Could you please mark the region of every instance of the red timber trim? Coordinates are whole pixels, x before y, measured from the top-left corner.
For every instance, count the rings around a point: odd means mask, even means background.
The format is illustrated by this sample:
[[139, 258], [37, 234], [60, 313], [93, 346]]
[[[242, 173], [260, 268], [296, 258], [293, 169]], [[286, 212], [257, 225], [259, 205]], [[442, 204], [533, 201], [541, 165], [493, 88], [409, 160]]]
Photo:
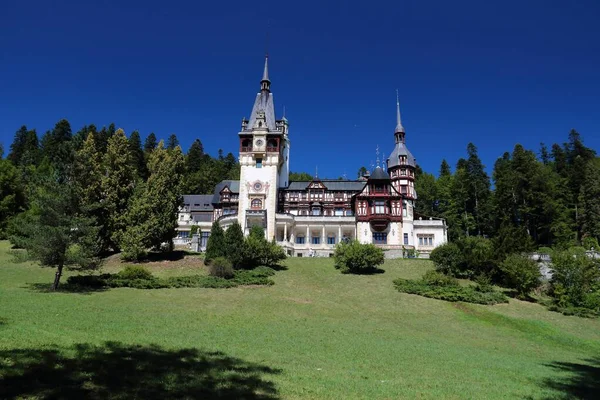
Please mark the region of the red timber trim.
[[280, 146], [280, 137], [276, 136], [267, 136], [267, 139], [266, 152], [279, 152]]
[[253, 143], [251, 135], [243, 135], [245, 136], [240, 136], [240, 152], [251, 152], [252, 150], [252, 143]]

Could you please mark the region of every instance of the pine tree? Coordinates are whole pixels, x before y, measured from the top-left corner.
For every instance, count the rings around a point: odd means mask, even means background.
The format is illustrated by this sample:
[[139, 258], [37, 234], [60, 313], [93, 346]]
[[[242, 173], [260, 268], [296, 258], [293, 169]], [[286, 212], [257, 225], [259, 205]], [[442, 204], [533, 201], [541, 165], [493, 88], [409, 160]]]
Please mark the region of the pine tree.
[[415, 205], [415, 209], [416, 213], [422, 216], [438, 216], [438, 197], [435, 176], [428, 173], [423, 173], [417, 178], [415, 178], [415, 190], [419, 197]]
[[582, 230], [583, 234], [594, 238], [600, 241], [600, 159], [596, 159], [588, 162], [584, 172], [584, 178], [581, 190], [580, 201], [583, 209], [581, 214]]
[[15, 244], [26, 249], [29, 255], [40, 262], [42, 266], [53, 267], [57, 269], [52, 287], [54, 291], [58, 288], [64, 267], [76, 265], [82, 268], [96, 268], [99, 264], [98, 260], [93, 257], [97, 252], [94, 240], [96, 233], [90, 222], [89, 218], [81, 217], [78, 212], [76, 205], [76, 197], [73, 192], [72, 185], [61, 183], [53, 177], [47, 177], [45, 184], [36, 187], [32, 200], [32, 205], [30, 209], [16, 218], [11, 241]]
[[129, 150], [131, 154], [132, 158], [132, 167], [137, 171], [137, 175], [144, 180], [148, 178], [148, 174], [145, 155], [143, 150], [139, 133], [137, 130], [132, 132], [128, 141], [129, 146]]
[[23, 192], [17, 168], [8, 160], [0, 159], [0, 239], [6, 239], [6, 227], [9, 220], [20, 212], [22, 211], [24, 200]]
[[179, 147], [179, 142], [176, 135], [175, 134], [171, 134], [168, 139], [167, 144], [167, 149], [170, 150], [174, 150], [178, 145]]
[[208, 239], [205, 258], [206, 265], [216, 258], [226, 256], [225, 251], [225, 241], [224, 234], [223, 230], [216, 220], [212, 225], [210, 235]]
[[105, 207], [102, 181], [104, 171], [102, 154], [98, 151], [94, 134], [90, 132], [83, 143], [81, 149], [75, 154], [74, 173], [74, 181], [75, 191], [81, 211], [93, 219], [93, 225], [97, 227], [98, 237], [98, 245], [99, 251], [103, 252], [107, 250], [110, 244], [110, 233], [108, 230], [108, 224], [107, 211]]
[[15, 134], [13, 142], [10, 147], [10, 151], [7, 157], [15, 166], [21, 165], [21, 160], [25, 151], [26, 142], [27, 140], [27, 128], [24, 124]]
[[448, 163], [444, 158], [441, 163], [440, 170], [440, 174], [439, 172], [440, 177], [445, 176], [449, 176], [452, 174], [451, 171], [450, 165]]
[[190, 174], [195, 173], [200, 171], [204, 162], [205, 157], [202, 144], [200, 140], [196, 139], [192, 144], [186, 156], [186, 165], [187, 173]]
[[226, 256], [232, 264], [233, 267], [237, 269], [242, 267], [243, 257], [244, 235], [240, 224], [236, 220], [225, 232], [224, 239]]
[[182, 194], [181, 185], [183, 180], [184, 166], [184, 157], [181, 149], [177, 147], [171, 151], [166, 151], [162, 140], [156, 149], [150, 154], [148, 166], [150, 174], [146, 186], [145, 202], [150, 207], [153, 223], [149, 230], [149, 245], [157, 249], [163, 243], [171, 244], [178, 224], [177, 220], [179, 209], [182, 204]]
[[154, 150], [157, 146], [158, 142], [157, 141], [156, 135], [152, 132], [148, 136], [145, 141], [144, 146], [144, 151], [147, 155], [148, 154]]
[[135, 186], [135, 175], [131, 167], [132, 162], [127, 139], [123, 130], [119, 129], [108, 141], [106, 154], [104, 156], [103, 163], [105, 171], [102, 181], [102, 189], [104, 196], [104, 204], [107, 214], [107, 225], [110, 236], [111, 244], [117, 250], [123, 233], [127, 227], [126, 218], [126, 211]]
[[71, 143], [72, 134], [70, 124], [66, 119], [61, 119], [55, 126], [53, 130], [46, 133], [43, 138], [42, 145], [43, 156], [47, 158], [51, 164], [56, 170], [58, 174], [58, 179], [63, 180], [67, 179], [73, 161], [74, 155]]

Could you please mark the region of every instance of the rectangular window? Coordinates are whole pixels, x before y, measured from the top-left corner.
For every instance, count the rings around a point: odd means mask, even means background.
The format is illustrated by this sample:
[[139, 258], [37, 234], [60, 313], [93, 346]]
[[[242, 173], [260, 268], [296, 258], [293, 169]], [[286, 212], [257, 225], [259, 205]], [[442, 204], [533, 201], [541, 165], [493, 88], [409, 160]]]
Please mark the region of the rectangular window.
[[305, 237], [303, 236], [297, 236], [296, 239], [296, 244], [305, 244]]
[[407, 217], [407, 206], [406, 202], [403, 202], [403, 217]]
[[330, 245], [335, 245], [336, 241], [336, 240], [335, 236], [328, 236], [327, 239], [327, 244]]
[[433, 244], [433, 237], [431, 237], [427, 238], [429, 239], [429, 245], [432, 246]]
[[188, 231], [179, 231], [178, 233], [178, 237], [181, 238], [189, 238], [190, 234], [190, 232]]
[[335, 211], [335, 215], [338, 216], [342, 216], [344, 215], [344, 211], [343, 208], [336, 208]]
[[375, 208], [375, 214], [385, 214], [385, 202], [383, 201], [376, 201], [374, 202]]
[[374, 232], [373, 235], [373, 243], [376, 244], [387, 244], [387, 233], [379, 232]]
[[404, 233], [403, 237], [404, 239], [404, 245], [408, 245], [409, 244], [409, 240], [408, 233]]
[[422, 237], [417, 238], [419, 239], [419, 245], [423, 245], [423, 237]]
[[319, 236], [313, 236], [311, 241], [312, 244], [317, 245], [321, 243], [321, 237]]
[[262, 168], [262, 158], [257, 158], [256, 161], [256, 168]]
[[316, 216], [321, 215], [321, 210], [318, 208], [313, 208], [311, 214]]

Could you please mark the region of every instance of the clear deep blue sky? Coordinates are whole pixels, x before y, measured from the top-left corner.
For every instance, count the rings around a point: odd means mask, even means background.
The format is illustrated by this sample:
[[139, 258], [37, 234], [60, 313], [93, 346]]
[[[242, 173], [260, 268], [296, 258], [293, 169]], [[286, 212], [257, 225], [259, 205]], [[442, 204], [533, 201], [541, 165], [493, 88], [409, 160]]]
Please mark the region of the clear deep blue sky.
[[564, 142], [571, 128], [577, 128], [588, 146], [600, 151], [600, 2], [596, 0], [458, 1], [260, 1], [16, 1], [0, 0], [0, 140], [7, 150], [15, 132], [23, 123], [42, 134], [62, 118], [68, 118], [75, 132], [85, 124], [107, 125], [113, 121], [128, 133], [137, 128], [144, 138], [151, 131], [163, 138], [176, 132], [185, 151], [197, 136], [214, 156], [219, 148], [237, 155], [240, 119], [249, 115], [262, 73], [266, 34], [269, 30], [270, 74], [278, 118], [285, 107], [292, 139], [291, 169], [313, 173], [318, 164], [320, 177], [354, 177], [359, 166], [374, 163], [377, 144], [385, 155], [392, 151], [395, 122], [395, 89], [399, 89], [403, 123], [407, 133], [407, 144], [424, 170], [436, 173], [444, 157], [454, 166], [470, 141], [476, 144], [490, 173], [495, 159], [518, 143], [537, 151], [540, 143]]

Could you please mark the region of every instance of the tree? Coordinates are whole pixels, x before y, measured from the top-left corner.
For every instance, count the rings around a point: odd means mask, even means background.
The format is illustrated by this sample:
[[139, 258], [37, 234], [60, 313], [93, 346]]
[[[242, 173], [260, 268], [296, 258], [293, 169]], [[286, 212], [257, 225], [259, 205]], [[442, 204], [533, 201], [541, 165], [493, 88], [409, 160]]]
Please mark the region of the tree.
[[84, 214], [93, 218], [93, 223], [97, 229], [98, 247], [101, 252], [107, 251], [110, 244], [110, 232], [108, 228], [108, 219], [107, 210], [105, 207], [103, 185], [103, 176], [105, 172], [102, 154], [97, 150], [95, 136], [91, 133], [89, 133], [81, 148], [75, 155], [74, 170], [74, 189], [79, 207]]
[[11, 218], [19, 213], [22, 209], [24, 201], [24, 197], [20, 180], [17, 168], [8, 160], [4, 159], [0, 159], [0, 239], [6, 239], [6, 227], [8, 222]]
[[37, 187], [31, 201], [32, 205], [30, 209], [16, 218], [13, 224], [11, 242], [26, 249], [30, 257], [40, 262], [42, 266], [55, 267], [56, 271], [52, 289], [58, 289], [64, 267], [96, 268], [99, 264], [98, 260], [93, 257], [97, 252], [94, 240], [96, 233], [92, 226], [90, 219], [82, 216], [78, 212], [72, 186], [68, 185], [50, 177], [44, 185]]
[[355, 240], [348, 243], [340, 242], [336, 247], [334, 252], [335, 268], [338, 269], [343, 273], [353, 273], [355, 274], [370, 273], [377, 271], [377, 267], [384, 263], [384, 255], [383, 250], [372, 244], [362, 244]]
[[170, 150], [174, 150], [178, 145], [179, 147], [179, 142], [176, 135], [175, 134], [171, 134], [168, 139], [167, 144], [167, 149]]
[[441, 163], [440, 170], [440, 174], [439, 172], [440, 177], [449, 176], [451, 176], [452, 175], [450, 166], [446, 160], [444, 158]]
[[433, 174], [423, 173], [417, 178], [415, 178], [415, 190], [419, 197], [415, 205], [415, 209], [416, 213], [426, 216], [438, 216], [438, 198], [436, 180]]
[[362, 166], [363, 167], [360, 167], [357, 173], [357, 178], [360, 178], [364, 176], [368, 173], [368, 171], [366, 167]]
[[195, 139], [187, 153], [186, 158], [186, 165], [187, 173], [195, 173], [200, 171], [205, 160], [205, 156], [202, 143], [199, 139]]
[[102, 181], [103, 203], [107, 213], [107, 225], [112, 247], [118, 250], [121, 238], [127, 227], [127, 211], [131, 197], [133, 193], [135, 185], [135, 175], [131, 167], [132, 162], [127, 139], [123, 130], [119, 129], [108, 141], [107, 150], [103, 160], [104, 170]]
[[232, 264], [234, 268], [238, 269], [243, 266], [243, 257], [244, 235], [240, 224], [236, 220], [225, 232], [224, 239], [226, 256]]
[[145, 141], [144, 146], [144, 151], [147, 155], [148, 154], [154, 150], [157, 146], [158, 142], [157, 141], [156, 135], [152, 132], [148, 136]]
[[587, 256], [583, 248], [572, 248], [564, 251], [557, 250], [552, 252], [551, 256], [552, 264], [551, 294], [554, 298], [556, 305], [561, 308], [574, 307], [579, 307], [592, 309], [600, 313], [600, 260], [591, 258]]
[[72, 164], [74, 155], [71, 143], [72, 134], [70, 124], [65, 118], [56, 123], [56, 124], [52, 131], [48, 131], [44, 136], [42, 140], [42, 146], [43, 156], [47, 158], [56, 170], [60, 179], [65, 180], [70, 172], [69, 170]]
[[17, 166], [21, 164], [21, 160], [25, 151], [28, 130], [24, 124], [15, 134], [13, 142], [10, 147], [10, 151], [7, 157], [13, 164]]
[[504, 280], [509, 287], [515, 289], [519, 298], [523, 299], [527, 298], [531, 291], [538, 287], [540, 284], [541, 275], [539, 265], [526, 255], [514, 254], [510, 254], [499, 266], [499, 267], [503, 274]]
[[216, 220], [212, 225], [210, 235], [208, 239], [205, 257], [205, 264], [209, 264], [211, 260], [215, 259], [218, 257], [226, 257], [225, 250], [225, 242], [224, 233], [222, 228]]
[[177, 217], [182, 200], [181, 191], [181, 184], [184, 168], [184, 157], [179, 147], [171, 151], [165, 149], [162, 140], [156, 149], [150, 154], [148, 165], [150, 175], [146, 183], [137, 187], [127, 214], [127, 226], [122, 243], [123, 259], [138, 259], [144, 256], [147, 248], [159, 248], [167, 242], [169, 250], [173, 248], [172, 241], [178, 224]]
[[584, 179], [581, 187], [580, 202], [582, 206], [581, 218], [582, 228], [584, 235], [600, 240], [600, 159], [596, 159], [588, 162], [584, 171]]
[[132, 167], [136, 170], [137, 174], [140, 178], [144, 180], [148, 178], [148, 174], [145, 155], [143, 150], [139, 133], [137, 130], [132, 132], [128, 141], [129, 151], [131, 155], [132, 159]]
[[290, 172], [289, 176], [289, 180], [290, 182], [299, 181], [311, 181], [313, 180], [313, 176], [305, 172]]

